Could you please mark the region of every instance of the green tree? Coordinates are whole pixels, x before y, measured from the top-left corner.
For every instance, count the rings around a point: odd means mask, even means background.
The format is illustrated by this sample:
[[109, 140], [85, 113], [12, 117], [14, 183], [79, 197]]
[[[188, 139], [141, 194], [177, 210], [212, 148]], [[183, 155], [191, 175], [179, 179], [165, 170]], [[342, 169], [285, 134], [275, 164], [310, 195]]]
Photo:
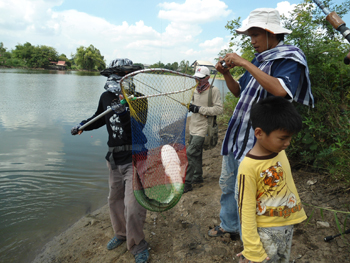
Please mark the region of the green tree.
[[1, 56], [5, 53], [7, 48], [4, 47], [3, 42], [0, 42], [0, 54]]
[[86, 48], [82, 46], [81, 45], [78, 49], [77, 47], [77, 52], [74, 56], [74, 60], [76, 65], [81, 69], [90, 70], [88, 71], [99, 70], [97, 71], [103, 70], [106, 66], [106, 62], [105, 64], [104, 58], [101, 54], [99, 50], [92, 45], [90, 45], [90, 46]]
[[167, 69], [171, 70], [172, 69], [171, 66], [172, 66], [171, 63], [168, 63], [165, 65], [165, 69]]
[[177, 71], [179, 67], [179, 66], [178, 62], [173, 62], [171, 65], [171, 69], [175, 71]]
[[182, 60], [179, 65], [179, 67], [178, 67], [181, 72], [187, 74], [191, 75], [195, 73], [194, 72], [192, 68], [190, 66], [189, 61]]
[[51, 61], [57, 61], [58, 57], [58, 54], [55, 48], [43, 45], [41, 46], [35, 46], [31, 45], [28, 41], [26, 43], [22, 45], [20, 44], [16, 45], [16, 49], [12, 51], [12, 58], [22, 60], [24, 66], [32, 68], [47, 68], [50, 64]]
[[161, 61], [158, 62], [151, 65], [150, 64], [150, 68], [165, 68], [164, 62], [163, 64]]
[[50, 62], [57, 62], [58, 60], [58, 53], [55, 48], [43, 45], [42, 46], [38, 46], [34, 47], [33, 52], [31, 57], [27, 62], [27, 66], [34, 68], [47, 68], [50, 64]]
[[13, 49], [12, 54], [13, 58], [17, 58], [23, 60], [25, 64], [31, 59], [35, 47], [33, 46], [28, 42], [26, 42], [26, 43], [22, 45], [20, 44], [16, 45], [14, 51]]
[[10, 63], [9, 65], [11, 58], [11, 53], [6, 50], [8, 49], [4, 47], [3, 42], [0, 42], [0, 65], [6, 66], [10, 66]]

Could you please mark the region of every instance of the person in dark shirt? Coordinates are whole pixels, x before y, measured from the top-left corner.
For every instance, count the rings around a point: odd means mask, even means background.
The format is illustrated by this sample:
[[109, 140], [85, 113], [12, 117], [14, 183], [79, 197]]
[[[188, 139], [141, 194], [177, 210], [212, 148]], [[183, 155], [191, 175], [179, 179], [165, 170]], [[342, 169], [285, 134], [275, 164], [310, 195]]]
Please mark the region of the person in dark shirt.
[[[127, 59], [115, 59], [110, 64], [101, 74], [108, 77], [107, 81], [104, 87], [106, 91], [101, 94], [98, 106], [94, 115], [72, 128], [71, 133], [73, 135], [81, 134], [82, 132], [97, 129], [105, 125], [108, 133], [108, 151], [105, 157], [109, 171], [109, 192], [108, 201], [111, 221], [115, 236], [111, 239], [107, 245], [107, 249], [111, 250], [116, 248], [124, 242], [127, 242], [127, 248], [135, 257], [135, 262], [140, 263], [147, 262], [149, 257], [148, 247], [143, 230], [147, 210], [138, 203], [133, 192], [133, 178], [132, 141], [131, 124], [136, 121], [131, 117], [128, 104], [121, 104], [123, 98], [120, 83], [122, 77], [133, 70], [133, 64], [131, 60]], [[108, 113], [82, 129], [80, 127], [105, 111], [110, 108], [114, 109]], [[142, 129], [145, 125], [140, 123], [135, 127]], [[145, 137], [141, 136], [144, 140], [140, 143], [146, 143]], [[124, 71], [121, 69], [129, 69]]]

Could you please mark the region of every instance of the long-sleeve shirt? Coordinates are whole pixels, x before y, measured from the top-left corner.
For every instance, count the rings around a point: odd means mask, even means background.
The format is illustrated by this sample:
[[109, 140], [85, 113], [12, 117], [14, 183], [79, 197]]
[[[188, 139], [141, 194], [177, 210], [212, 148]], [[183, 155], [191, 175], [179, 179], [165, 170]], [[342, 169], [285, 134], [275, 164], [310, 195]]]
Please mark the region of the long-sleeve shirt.
[[192, 102], [193, 105], [200, 106], [199, 112], [191, 114], [191, 119], [189, 127], [190, 134], [196, 136], [205, 137], [207, 133], [208, 123], [207, 116], [215, 116], [219, 115], [223, 113], [223, 107], [221, 101], [221, 97], [219, 89], [216, 87], [212, 87], [212, 107], [208, 107], [208, 97], [209, 89], [206, 90], [200, 93], [195, 89]]
[[243, 254], [248, 260], [259, 262], [263, 261], [267, 256], [257, 231], [257, 227], [277, 227], [297, 224], [305, 220], [306, 215], [301, 203], [292, 175], [289, 162], [287, 157], [285, 151], [267, 156], [255, 156], [248, 153], [241, 163], [238, 170], [238, 203], [242, 233], [242, 237], [244, 248]]
[[[124, 115], [118, 116], [113, 110], [104, 116], [87, 126], [84, 131], [94, 130], [106, 125], [108, 133], [108, 141], [107, 143], [108, 147], [113, 147], [125, 145], [132, 145], [131, 124], [130, 117], [130, 113], [127, 105], [127, 110]], [[108, 91], [106, 91], [101, 94], [98, 106], [95, 114], [83, 122], [87, 122], [100, 114], [111, 107], [112, 102], [119, 102], [119, 99], [117, 95]], [[132, 151], [121, 151], [113, 154], [113, 158], [116, 164], [122, 165], [132, 162]], [[106, 156], [106, 160], [110, 160], [110, 156], [112, 153], [108, 152]]]
[[[251, 63], [267, 74], [278, 79], [282, 87], [286, 91], [291, 102], [294, 100], [305, 105], [313, 105], [313, 97], [311, 91], [311, 87], [308, 68], [305, 56], [299, 48], [292, 46], [284, 45], [282, 41], [274, 48], [257, 54]], [[249, 119], [251, 106], [259, 100], [272, 95], [266, 91], [247, 70], [244, 75], [239, 79], [240, 91], [240, 98], [229, 122], [222, 146], [222, 155], [227, 155], [232, 152], [236, 160], [241, 161], [249, 150], [253, 147], [256, 141], [254, 135], [254, 131], [251, 127]]]

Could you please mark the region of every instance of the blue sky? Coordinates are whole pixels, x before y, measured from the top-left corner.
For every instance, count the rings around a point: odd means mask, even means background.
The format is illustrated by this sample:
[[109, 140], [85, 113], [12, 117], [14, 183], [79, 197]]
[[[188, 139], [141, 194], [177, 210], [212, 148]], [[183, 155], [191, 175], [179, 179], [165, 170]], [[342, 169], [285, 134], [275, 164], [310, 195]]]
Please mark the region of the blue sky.
[[[17, 44], [23, 44], [28, 41], [33, 45], [47, 45], [55, 48], [59, 54], [64, 53], [69, 59], [79, 46], [85, 46], [94, 45], [106, 59], [107, 64], [113, 59], [119, 57], [126, 57], [136, 62], [151, 64], [158, 62], [171, 63], [187, 60], [191, 63], [196, 60], [205, 60], [215, 63], [214, 59], [222, 49], [227, 48], [230, 38], [229, 31], [225, 29], [227, 21], [241, 17], [244, 21], [253, 9], [263, 7], [275, 8], [281, 13], [287, 15], [294, 5], [303, 1], [281, 1], [271, 0], [267, 1], [255, 0], [179, 0], [171, 1], [141, 0], [98, 0], [0, 0], [0, 40], [8, 50], [14, 49]], [[350, 16], [346, 15], [343, 19], [350, 27]], [[334, 4], [342, 4], [342, 0], [333, 0]]]

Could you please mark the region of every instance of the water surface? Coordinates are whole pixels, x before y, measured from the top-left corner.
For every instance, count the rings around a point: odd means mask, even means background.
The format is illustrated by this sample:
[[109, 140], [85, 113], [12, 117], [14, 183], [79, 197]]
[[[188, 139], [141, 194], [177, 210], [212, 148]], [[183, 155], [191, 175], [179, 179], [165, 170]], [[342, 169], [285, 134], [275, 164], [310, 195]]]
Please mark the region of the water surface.
[[108, 193], [107, 172], [104, 157], [107, 150], [106, 145], [107, 135], [104, 127], [98, 130], [84, 133], [79, 136], [71, 136], [70, 131], [71, 127], [93, 114], [97, 106], [99, 96], [103, 92], [103, 88], [106, 78], [98, 75], [79, 75], [75, 73], [56, 71], [46, 71], [7, 69], [0, 69], [0, 227], [0, 262], [29, 262], [34, 256], [42, 245], [87, 213], [105, 204]]

